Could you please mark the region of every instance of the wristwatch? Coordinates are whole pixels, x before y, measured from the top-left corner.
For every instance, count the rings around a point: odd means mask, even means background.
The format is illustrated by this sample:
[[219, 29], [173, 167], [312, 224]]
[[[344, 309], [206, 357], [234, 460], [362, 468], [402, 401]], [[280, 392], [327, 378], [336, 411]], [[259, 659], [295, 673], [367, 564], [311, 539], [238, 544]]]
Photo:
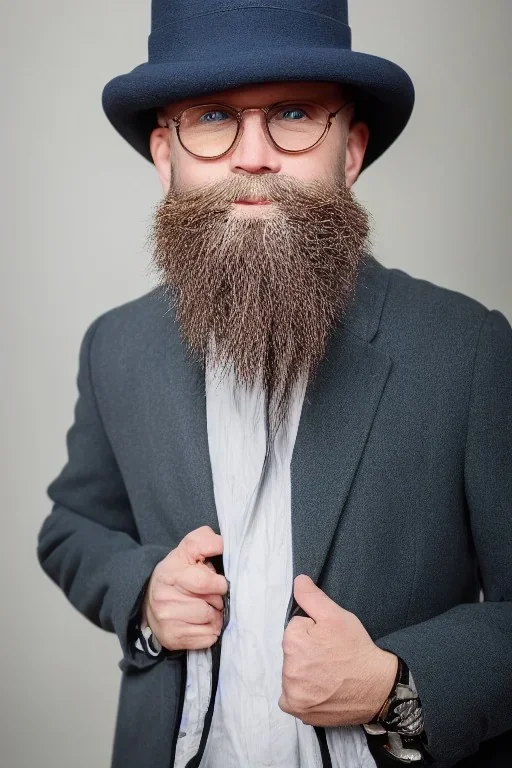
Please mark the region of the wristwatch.
[[398, 668], [394, 684], [388, 697], [379, 711], [369, 724], [381, 724], [389, 731], [395, 732], [407, 736], [417, 736], [424, 730], [424, 722], [421, 702], [416, 691], [410, 687], [409, 670], [402, 659], [398, 657]]
[[378, 737], [386, 736], [386, 740], [382, 743], [382, 747], [387, 755], [399, 762], [406, 763], [418, 762], [431, 763], [429, 756], [425, 749], [426, 737], [424, 729], [424, 717], [420, 698], [415, 688], [409, 668], [402, 659], [398, 656], [398, 668], [394, 683], [389, 695], [377, 714], [370, 722], [362, 725], [368, 735]]

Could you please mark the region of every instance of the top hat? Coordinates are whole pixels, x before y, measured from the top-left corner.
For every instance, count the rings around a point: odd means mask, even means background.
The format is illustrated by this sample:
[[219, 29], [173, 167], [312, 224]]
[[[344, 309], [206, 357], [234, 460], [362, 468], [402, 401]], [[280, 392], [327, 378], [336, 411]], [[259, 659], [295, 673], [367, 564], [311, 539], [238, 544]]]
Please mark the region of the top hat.
[[370, 129], [369, 141], [361, 171], [365, 169], [391, 145], [404, 129], [412, 112], [414, 101], [414, 87], [410, 78], [402, 68], [387, 59], [351, 50], [351, 30], [348, 24], [347, 0], [189, 0], [152, 0], [151, 31], [148, 41], [148, 60], [128, 73], [114, 78], [107, 83], [102, 94], [103, 109], [114, 127], [139, 153], [152, 162], [149, 145], [150, 132], [157, 126], [156, 108], [186, 98], [261, 82], [299, 80], [338, 81], [355, 88], [357, 106], [356, 117], [365, 121]]

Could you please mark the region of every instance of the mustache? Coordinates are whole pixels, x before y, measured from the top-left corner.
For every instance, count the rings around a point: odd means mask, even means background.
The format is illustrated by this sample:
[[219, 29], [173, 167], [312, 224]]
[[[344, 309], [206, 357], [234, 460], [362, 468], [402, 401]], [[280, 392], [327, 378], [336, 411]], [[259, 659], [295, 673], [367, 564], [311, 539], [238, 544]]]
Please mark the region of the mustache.
[[[341, 207], [347, 192], [343, 179], [328, 181], [315, 179], [308, 181], [300, 180], [290, 175], [267, 173], [258, 175], [238, 175], [204, 183], [188, 190], [182, 190], [172, 179], [163, 205], [174, 209], [179, 216], [188, 206], [196, 219], [204, 217], [209, 218], [230, 212], [233, 204], [239, 200], [264, 199], [274, 204], [276, 208], [276, 213], [280, 212], [292, 220], [297, 216], [302, 220], [313, 214], [318, 224], [322, 222], [316, 218], [323, 207]], [[159, 204], [160, 212], [163, 204]]]

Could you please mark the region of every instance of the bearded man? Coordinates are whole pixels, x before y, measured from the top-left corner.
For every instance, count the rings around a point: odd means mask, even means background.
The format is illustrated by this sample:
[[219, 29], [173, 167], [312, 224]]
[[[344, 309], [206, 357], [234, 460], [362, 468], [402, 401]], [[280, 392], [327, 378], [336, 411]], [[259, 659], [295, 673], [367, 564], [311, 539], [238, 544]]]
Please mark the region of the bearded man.
[[68, 463], [47, 490], [54, 506], [40, 530], [37, 553], [43, 569], [87, 618], [120, 638], [122, 679], [111, 768], [235, 768], [239, 766], [367, 768], [408, 763], [438, 767], [507, 765], [512, 743], [512, 434], [512, 330], [504, 315], [470, 298], [384, 266], [370, 252], [370, 217], [351, 190], [359, 175], [386, 150], [406, 127], [415, 93], [408, 75], [396, 64], [351, 50], [346, 2], [288, 0], [231, 7], [217, 0], [154, 0], [148, 62], [107, 84], [102, 98], [106, 114], [119, 133], [156, 167], [163, 191], [148, 238], [157, 285], [152, 291], [93, 320], [81, 344], [75, 421], [68, 434]]

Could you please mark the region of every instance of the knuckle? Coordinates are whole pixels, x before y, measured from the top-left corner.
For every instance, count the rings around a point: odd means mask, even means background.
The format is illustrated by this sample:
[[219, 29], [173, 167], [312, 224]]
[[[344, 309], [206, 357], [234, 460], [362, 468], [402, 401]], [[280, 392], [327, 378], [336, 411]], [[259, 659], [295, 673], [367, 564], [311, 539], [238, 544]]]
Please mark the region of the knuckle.
[[160, 623], [166, 619], [164, 612], [163, 607], [157, 606], [153, 607], [153, 605], [151, 608], [152, 614], [157, 622]]
[[209, 535], [209, 534], [213, 534], [215, 535], [213, 530], [211, 526], [205, 525], [200, 527], [195, 531], [198, 533]]
[[183, 545], [191, 556], [198, 557], [205, 555], [204, 549], [208, 548], [214, 544], [220, 544], [222, 549], [222, 537], [213, 530], [210, 526], [205, 525], [191, 531], [185, 535], [180, 544]]
[[205, 525], [191, 531], [183, 539], [189, 543], [196, 543], [204, 540], [205, 536], [209, 538], [212, 534], [215, 535], [214, 532], [210, 526]]
[[296, 664], [287, 664], [285, 668], [283, 665], [283, 676], [289, 685], [293, 686], [298, 682], [300, 682], [301, 678], [300, 671]]
[[154, 600], [150, 602], [149, 606], [153, 615], [158, 621], [162, 621], [169, 617], [169, 600]]
[[178, 548], [179, 550], [179, 546], [171, 550], [168, 554], [155, 568], [154, 573], [163, 573], [167, 573], [170, 566], [172, 567], [173, 564], [179, 555]]
[[292, 689], [291, 691], [287, 691], [287, 697], [288, 703], [293, 712], [298, 714], [304, 712], [304, 699], [302, 696]]
[[150, 595], [150, 602], [155, 605], [162, 603], [168, 602], [170, 598], [169, 591], [167, 585], [161, 583], [157, 583], [152, 591]]
[[292, 652], [296, 646], [297, 642], [296, 635], [292, 632], [287, 632], [283, 635], [282, 645], [283, 651], [287, 654]]

